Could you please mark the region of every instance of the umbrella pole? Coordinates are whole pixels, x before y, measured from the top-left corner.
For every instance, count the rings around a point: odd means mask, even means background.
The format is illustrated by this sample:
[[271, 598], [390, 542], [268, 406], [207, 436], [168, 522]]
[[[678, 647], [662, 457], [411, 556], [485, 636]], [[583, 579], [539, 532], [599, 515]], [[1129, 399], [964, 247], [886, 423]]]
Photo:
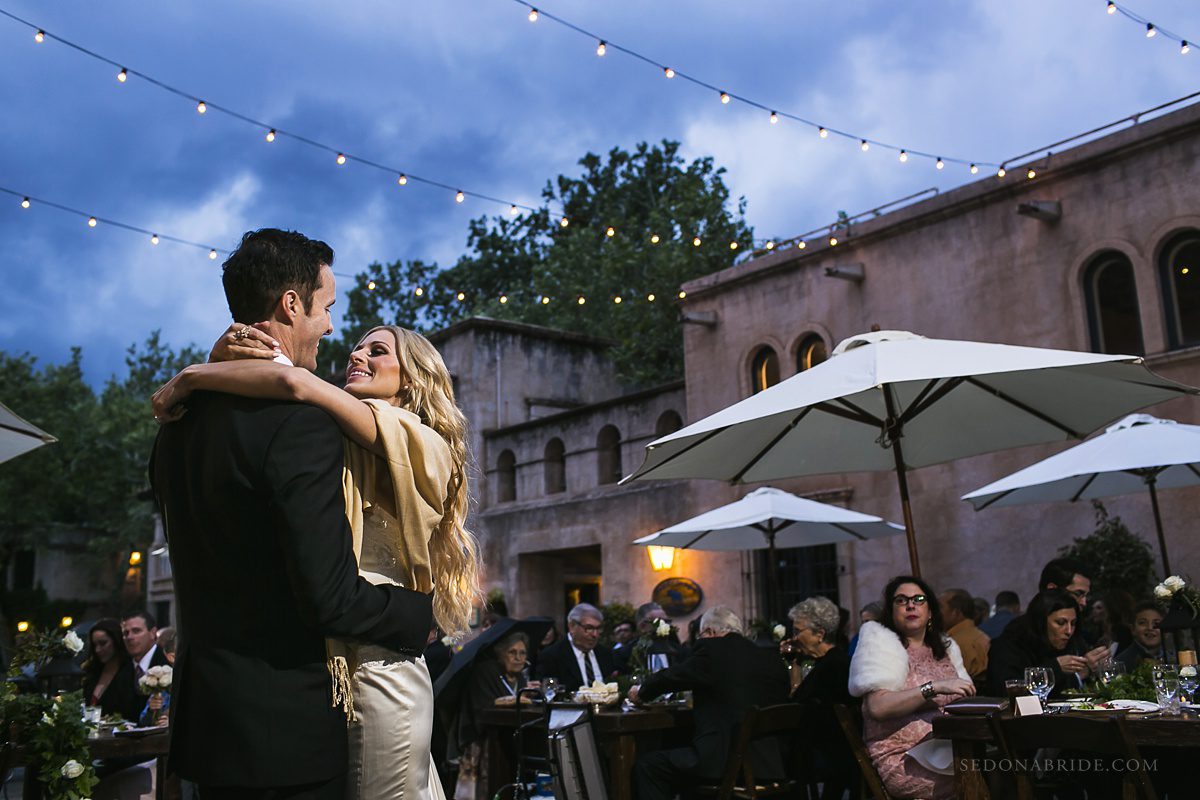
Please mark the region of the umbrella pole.
[[775, 531], [773, 527], [769, 527], [767, 531], [769, 564], [768, 569], [769, 595], [771, 608], [768, 609], [767, 620], [773, 623], [776, 619], [775, 615], [780, 609], [780, 598], [777, 571], [778, 567], [775, 543]]
[[1156, 486], [1156, 475], [1149, 475], [1145, 479], [1149, 489], [1156, 529], [1164, 571], [1164, 578], [1171, 575], [1162, 521], [1157, 497]]
[[901, 500], [903, 517], [910, 560], [911, 574], [916, 577], [921, 577], [917, 545], [910, 503], [906, 472], [901, 446], [902, 428], [896, 417], [892, 395], [890, 387], [884, 386], [884, 397], [888, 415], [888, 424], [886, 432], [893, 453]]

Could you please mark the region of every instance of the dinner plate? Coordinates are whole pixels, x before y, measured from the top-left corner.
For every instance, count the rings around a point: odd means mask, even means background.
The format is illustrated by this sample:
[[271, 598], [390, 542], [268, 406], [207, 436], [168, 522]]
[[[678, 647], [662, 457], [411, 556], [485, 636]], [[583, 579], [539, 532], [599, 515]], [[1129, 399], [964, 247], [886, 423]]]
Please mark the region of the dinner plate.
[[114, 736], [125, 736], [134, 738], [152, 735], [160, 733], [167, 733], [169, 728], [161, 726], [154, 726], [152, 727], [144, 727], [114, 730]]
[[1155, 702], [1136, 700], [1116, 699], [1097, 704], [1091, 707], [1075, 707], [1071, 710], [1080, 711], [1126, 711], [1134, 713], [1146, 713], [1160, 711], [1160, 706]]

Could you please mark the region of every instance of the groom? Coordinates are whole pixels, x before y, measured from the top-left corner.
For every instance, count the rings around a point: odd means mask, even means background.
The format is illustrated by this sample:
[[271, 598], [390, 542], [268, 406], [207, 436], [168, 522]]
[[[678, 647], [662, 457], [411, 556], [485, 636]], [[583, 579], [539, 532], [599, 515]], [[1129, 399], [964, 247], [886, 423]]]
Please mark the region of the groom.
[[[178, 605], [179, 642], [172, 701], [170, 769], [200, 786], [202, 799], [334, 800], [343, 797], [348, 755], [346, 717], [332, 705], [331, 677], [326, 665], [325, 637], [353, 638], [420, 655], [433, 624], [431, 596], [390, 585], [375, 586], [358, 576], [342, 493], [343, 436], [331, 417], [313, 406], [201, 392], [191, 396], [184, 418], [161, 428], [150, 464], [151, 480], [168, 539]], [[296, 366], [315, 370], [318, 342], [332, 331], [329, 312], [335, 298], [331, 248], [297, 233], [265, 229], [248, 233], [224, 265], [223, 282], [233, 320], [246, 325], [265, 320], [283, 355]]]

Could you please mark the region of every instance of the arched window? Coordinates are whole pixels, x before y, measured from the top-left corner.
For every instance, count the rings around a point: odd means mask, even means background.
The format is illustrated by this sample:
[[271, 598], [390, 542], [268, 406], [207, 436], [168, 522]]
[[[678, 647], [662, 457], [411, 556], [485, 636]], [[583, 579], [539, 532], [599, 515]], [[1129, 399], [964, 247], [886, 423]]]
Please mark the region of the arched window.
[[1087, 305], [1091, 350], [1102, 353], [1142, 355], [1144, 351], [1133, 266], [1127, 256], [1115, 251], [1109, 251], [1100, 254], [1093, 259], [1084, 272], [1084, 292]]
[[828, 357], [828, 351], [826, 343], [820, 335], [811, 333], [803, 337], [796, 353], [796, 364], [797, 372], [803, 372], [825, 361]]
[[1200, 345], [1200, 231], [1190, 230], [1172, 238], [1163, 249], [1159, 260], [1160, 282], [1163, 289], [1168, 328], [1169, 346], [1174, 349]]
[[511, 450], [503, 450], [497, 460], [496, 472], [497, 490], [497, 502], [510, 502], [516, 500], [516, 471], [515, 456]]
[[620, 447], [620, 434], [617, 428], [611, 425], [607, 425], [600, 430], [597, 439], [598, 473], [598, 483], [602, 485], [617, 483], [623, 476]]
[[662, 437], [681, 429], [683, 426], [682, 420], [679, 414], [673, 410], [669, 410], [662, 413], [657, 420], [655, 428], [655, 434], [656, 438]]
[[544, 453], [544, 487], [546, 495], [564, 492], [566, 487], [565, 478], [565, 448], [561, 439], [553, 438], [547, 443]]
[[757, 393], [778, 383], [780, 378], [778, 358], [773, 348], [769, 346], [763, 346], [755, 354], [751, 363], [751, 383], [752, 393]]

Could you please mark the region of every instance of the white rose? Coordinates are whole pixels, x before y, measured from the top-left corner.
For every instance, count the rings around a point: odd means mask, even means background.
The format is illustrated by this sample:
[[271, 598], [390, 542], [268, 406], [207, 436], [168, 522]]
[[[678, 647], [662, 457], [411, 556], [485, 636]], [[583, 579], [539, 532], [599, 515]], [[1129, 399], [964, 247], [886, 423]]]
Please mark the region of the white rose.
[[1185, 587], [1186, 583], [1180, 576], [1175, 575], [1167, 578], [1162, 584], [1172, 591], [1172, 593], [1179, 591]]
[[68, 779], [73, 779], [78, 777], [83, 774], [84, 768], [80, 763], [72, 759], [67, 761], [60, 769], [61, 774]]
[[665, 620], [657, 620], [656, 633], [658, 637], [664, 637], [669, 636], [671, 629], [670, 624]]
[[449, 647], [454, 644], [454, 640], [452, 636], [447, 635], [442, 637], [441, 641], [443, 645]]
[[781, 624], [776, 624], [772, 630], [773, 635], [776, 640], [781, 640], [785, 637], [786, 633], [785, 627]]
[[78, 635], [73, 631], [68, 631], [63, 639], [63, 645], [74, 654], [78, 654], [84, 647], [84, 643]]
[[1158, 584], [1154, 589], [1154, 594], [1157, 599], [1168, 599], [1172, 597], [1173, 593], [1165, 584]]

